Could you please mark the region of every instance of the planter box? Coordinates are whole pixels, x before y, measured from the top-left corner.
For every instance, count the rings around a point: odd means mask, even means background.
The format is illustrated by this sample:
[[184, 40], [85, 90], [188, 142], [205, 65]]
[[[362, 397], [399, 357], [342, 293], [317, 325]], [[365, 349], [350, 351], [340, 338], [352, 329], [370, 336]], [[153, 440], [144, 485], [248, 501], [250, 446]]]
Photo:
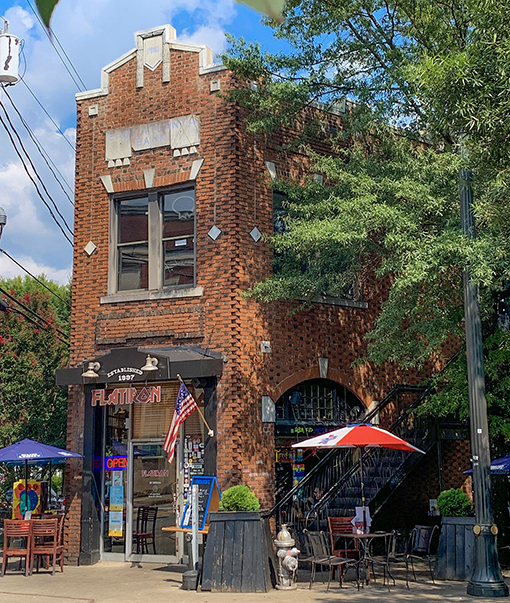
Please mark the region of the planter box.
[[437, 579], [454, 580], [468, 580], [472, 577], [473, 566], [474, 544], [474, 537], [473, 528], [475, 524], [475, 517], [443, 517], [440, 537], [436, 559], [434, 575]]
[[263, 512], [211, 512], [209, 530], [204, 553], [202, 575], [202, 591], [223, 592], [268, 592], [276, 585], [276, 567], [268, 516]]

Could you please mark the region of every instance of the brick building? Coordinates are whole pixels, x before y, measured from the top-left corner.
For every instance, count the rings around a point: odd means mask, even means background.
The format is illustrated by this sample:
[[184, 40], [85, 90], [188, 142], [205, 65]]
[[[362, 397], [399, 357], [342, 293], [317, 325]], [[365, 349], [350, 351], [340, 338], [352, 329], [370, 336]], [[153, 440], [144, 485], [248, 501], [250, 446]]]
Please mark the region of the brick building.
[[[280, 150], [281, 135], [268, 137], [246, 133], [241, 110], [217, 94], [235, 84], [232, 75], [222, 65], [214, 65], [209, 48], [176, 42], [174, 29], [169, 25], [135, 33], [136, 47], [103, 69], [100, 89], [77, 94], [77, 140], [71, 367], [58, 372], [57, 382], [69, 386], [68, 448], [83, 453], [83, 460], [70, 463], [66, 476], [66, 543], [69, 562], [92, 563], [99, 559], [139, 559], [150, 553], [154, 559], [180, 560], [184, 546], [179, 537], [160, 536], [160, 526], [178, 523], [192, 475], [216, 475], [222, 489], [237, 483], [249, 484], [266, 508], [274, 505], [276, 481], [288, 490], [317, 461], [292, 458], [289, 445], [301, 434], [316, 433], [360, 418], [399, 383], [418, 384], [425, 375], [398, 372], [395, 366], [354, 365], [384, 298], [384, 284], [366, 283], [349, 299], [320, 299], [311, 310], [289, 313], [299, 302], [264, 305], [242, 295], [246, 288], [271, 273], [272, 250], [261, 235], [273, 232], [273, 192], [270, 179], [276, 175], [303, 180], [312, 177], [306, 156]], [[181, 374], [215, 433], [211, 439], [196, 412], [185, 421], [172, 465], [167, 463], [161, 443], [171, 422]], [[149, 505], [158, 508], [156, 542], [145, 550], [137, 548], [137, 508]], [[430, 473], [421, 503], [438, 494], [437, 460], [422, 465], [420, 477]], [[341, 115], [315, 111], [330, 130], [341, 126]], [[327, 143], [317, 140], [317, 148], [327, 150]]]

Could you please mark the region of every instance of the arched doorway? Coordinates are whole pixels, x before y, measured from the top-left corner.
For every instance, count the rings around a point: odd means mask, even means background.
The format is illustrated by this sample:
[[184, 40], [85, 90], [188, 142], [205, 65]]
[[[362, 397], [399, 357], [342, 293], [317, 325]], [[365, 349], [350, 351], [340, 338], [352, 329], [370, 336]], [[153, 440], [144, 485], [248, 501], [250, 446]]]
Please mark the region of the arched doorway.
[[276, 403], [275, 445], [276, 463], [276, 485], [275, 494], [277, 502], [313, 468], [327, 451], [300, 450], [290, 447], [296, 442], [349, 424], [361, 419], [365, 409], [361, 401], [348, 388], [326, 379], [316, 379], [303, 382], [285, 392]]

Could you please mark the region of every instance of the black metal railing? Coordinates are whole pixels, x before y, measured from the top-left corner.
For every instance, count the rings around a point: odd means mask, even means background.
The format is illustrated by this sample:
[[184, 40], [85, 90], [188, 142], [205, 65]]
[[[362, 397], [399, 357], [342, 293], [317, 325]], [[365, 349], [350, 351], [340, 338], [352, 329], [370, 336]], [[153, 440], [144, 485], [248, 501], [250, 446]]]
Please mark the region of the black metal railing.
[[[357, 463], [353, 464], [353, 456], [351, 450], [341, 449], [332, 449], [324, 457], [301, 481], [285, 494], [280, 499], [271, 510], [270, 514], [275, 516], [278, 524], [288, 524], [299, 530], [302, 525], [309, 523], [311, 518], [317, 511], [321, 511], [333, 497], [338, 488], [349, 480], [351, 476], [356, 475]], [[391, 403], [397, 400], [402, 392], [408, 392], [423, 391], [424, 387], [398, 384], [370, 411], [363, 416], [363, 422], [369, 422]], [[355, 492], [355, 486], [349, 484], [348, 488]], [[321, 515], [318, 520], [326, 520]], [[371, 464], [367, 457], [367, 463]], [[336, 514], [342, 514], [341, 510]]]

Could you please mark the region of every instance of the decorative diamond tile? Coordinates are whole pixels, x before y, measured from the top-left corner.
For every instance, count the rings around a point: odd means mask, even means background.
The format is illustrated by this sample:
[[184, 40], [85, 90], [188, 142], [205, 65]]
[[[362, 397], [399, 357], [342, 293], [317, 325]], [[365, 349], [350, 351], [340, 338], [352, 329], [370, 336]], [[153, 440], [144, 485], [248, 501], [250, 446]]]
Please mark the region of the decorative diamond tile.
[[212, 240], [216, 240], [218, 238], [222, 231], [215, 225], [209, 230], [208, 235]]
[[89, 256], [96, 250], [97, 246], [91, 241], [89, 241], [85, 247], [84, 250]]
[[254, 227], [250, 233], [250, 235], [256, 243], [257, 242], [258, 242], [262, 236], [258, 228], [256, 227]]

